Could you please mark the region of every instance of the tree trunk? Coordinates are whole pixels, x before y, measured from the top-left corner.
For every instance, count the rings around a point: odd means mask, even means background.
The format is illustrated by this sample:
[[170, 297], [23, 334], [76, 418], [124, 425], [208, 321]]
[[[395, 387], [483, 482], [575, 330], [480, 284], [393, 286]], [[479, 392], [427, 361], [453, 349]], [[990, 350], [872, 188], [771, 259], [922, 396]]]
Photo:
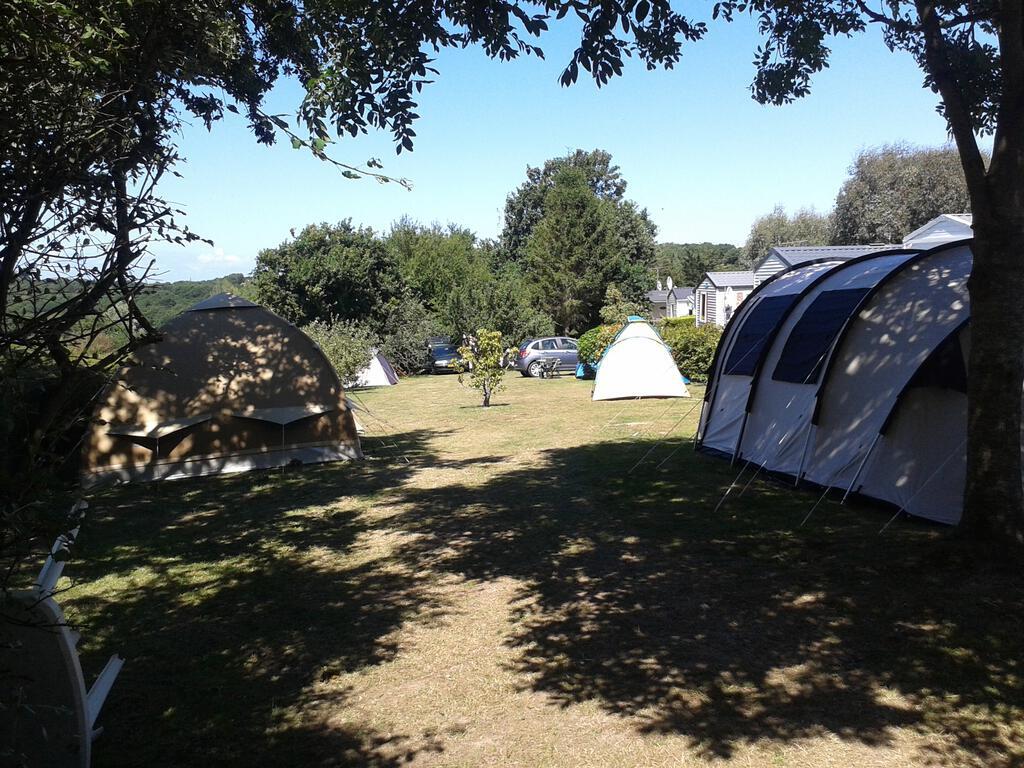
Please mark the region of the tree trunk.
[[992, 178], [988, 210], [975, 210], [972, 276], [969, 281], [971, 305], [971, 345], [969, 359], [967, 455], [967, 477], [961, 526], [966, 535], [1007, 550], [1024, 548], [1024, 495], [1022, 491], [1021, 433], [1022, 393], [1024, 386], [1024, 211], [1020, 202], [1021, 179], [1009, 179], [1002, 184]]
[[483, 387], [483, 407], [490, 407], [491, 392], [490, 387], [485, 384]]

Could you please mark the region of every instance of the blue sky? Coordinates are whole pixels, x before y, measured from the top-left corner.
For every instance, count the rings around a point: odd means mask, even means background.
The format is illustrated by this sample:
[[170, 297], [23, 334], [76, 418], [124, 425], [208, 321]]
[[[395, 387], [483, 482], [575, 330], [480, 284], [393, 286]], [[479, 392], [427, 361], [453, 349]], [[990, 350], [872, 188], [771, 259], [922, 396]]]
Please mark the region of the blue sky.
[[[215, 243], [155, 248], [161, 279], [198, 279], [251, 270], [258, 250], [277, 245], [307, 223], [345, 219], [384, 231], [403, 214], [424, 222], [457, 222], [485, 237], [497, 236], [504, 199], [525, 177], [525, 168], [576, 148], [609, 150], [628, 182], [627, 196], [646, 208], [659, 228], [658, 241], [742, 243], [754, 218], [778, 205], [828, 210], [857, 150], [894, 141], [936, 146], [947, 142], [945, 123], [935, 112], [936, 96], [921, 87], [921, 75], [910, 56], [890, 53], [875, 33], [834, 41], [831, 68], [815, 77], [812, 96], [783, 107], [761, 107], [750, 98], [751, 62], [759, 38], [750, 19], [727, 25], [712, 23], [706, 40], [688, 47], [675, 70], [650, 72], [634, 60], [622, 76], [600, 90], [584, 76], [571, 88], [561, 88], [556, 80], [575, 45], [574, 28], [559, 25], [541, 41], [547, 60], [527, 58], [508, 63], [490, 61], [476, 49], [445, 51], [436, 59], [440, 77], [421, 94], [415, 151], [396, 156], [389, 135], [378, 134], [343, 140], [331, 148], [337, 159], [357, 163], [379, 156], [389, 175], [411, 179], [414, 189], [344, 179], [339, 172], [283, 142], [271, 148], [256, 145], [242, 121], [232, 117], [209, 132], [200, 124], [186, 127], [179, 145], [188, 162], [178, 169], [185, 177], [164, 183], [162, 194], [187, 210], [187, 225]], [[277, 112], [293, 114], [302, 93], [296, 84], [284, 83], [272, 94], [270, 107]]]

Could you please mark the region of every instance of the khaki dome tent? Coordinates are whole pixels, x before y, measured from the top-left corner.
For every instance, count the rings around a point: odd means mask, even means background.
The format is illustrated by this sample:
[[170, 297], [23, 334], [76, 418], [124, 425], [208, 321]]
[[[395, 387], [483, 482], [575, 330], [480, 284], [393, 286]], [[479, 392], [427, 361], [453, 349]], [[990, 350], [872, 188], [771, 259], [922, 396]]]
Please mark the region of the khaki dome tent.
[[362, 457], [354, 422], [336, 373], [318, 347], [304, 333], [266, 309], [241, 298], [220, 294], [200, 303], [170, 321], [162, 330], [162, 341], [140, 348], [104, 393], [84, 443], [83, 484], [87, 487], [106, 481], [152, 480], [218, 474], [285, 465], [294, 461], [313, 463]]

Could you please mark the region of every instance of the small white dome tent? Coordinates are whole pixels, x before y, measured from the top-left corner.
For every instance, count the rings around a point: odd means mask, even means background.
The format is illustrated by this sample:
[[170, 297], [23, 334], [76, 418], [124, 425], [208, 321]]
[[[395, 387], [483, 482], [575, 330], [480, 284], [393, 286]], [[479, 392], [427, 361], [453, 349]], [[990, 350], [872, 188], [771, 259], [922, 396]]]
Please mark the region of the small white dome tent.
[[398, 377], [390, 361], [377, 349], [373, 349], [367, 366], [357, 374], [351, 386], [357, 388], [366, 388], [398, 385]]
[[690, 397], [669, 348], [650, 324], [638, 317], [632, 316], [605, 351], [598, 365], [592, 399], [599, 400]]
[[[972, 260], [968, 242], [951, 243], [925, 251], [898, 250], [876, 253], [828, 268], [824, 275], [809, 283], [786, 317], [779, 320], [750, 375], [748, 398], [729, 397], [730, 360], [757, 305], [758, 293], [747, 300], [753, 304], [723, 335], [712, 371], [697, 440], [702, 449], [732, 456], [774, 472], [891, 502], [907, 512], [942, 522], [958, 521], [963, 487], [966, 418], [964, 351], [969, 343], [969, 300], [966, 287]], [[799, 267], [779, 277], [779, 285], [806, 268]]]

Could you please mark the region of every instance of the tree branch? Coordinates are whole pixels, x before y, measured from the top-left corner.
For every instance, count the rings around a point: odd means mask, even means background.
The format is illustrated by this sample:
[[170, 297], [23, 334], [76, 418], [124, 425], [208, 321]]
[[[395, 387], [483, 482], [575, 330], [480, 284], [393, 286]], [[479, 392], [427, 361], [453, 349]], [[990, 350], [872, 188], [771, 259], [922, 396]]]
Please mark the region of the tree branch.
[[958, 149], [974, 210], [984, 209], [988, 195], [984, 160], [975, 138], [974, 121], [949, 58], [948, 45], [943, 35], [935, 5], [931, 0], [914, 0], [925, 41], [925, 62], [927, 70], [941, 97], [945, 108], [945, 116]]

